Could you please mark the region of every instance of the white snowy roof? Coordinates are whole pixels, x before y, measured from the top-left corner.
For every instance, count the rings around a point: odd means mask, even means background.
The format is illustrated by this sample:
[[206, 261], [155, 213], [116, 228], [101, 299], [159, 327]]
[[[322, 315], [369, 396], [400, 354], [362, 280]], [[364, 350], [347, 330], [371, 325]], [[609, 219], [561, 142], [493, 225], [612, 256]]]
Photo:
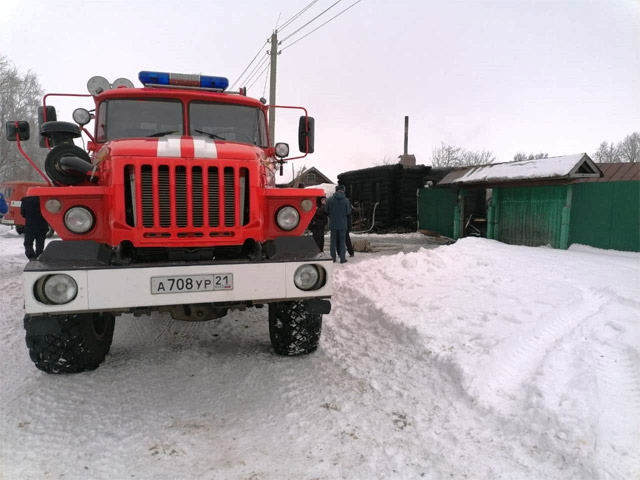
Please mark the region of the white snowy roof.
[[325, 196], [329, 197], [335, 193], [336, 185], [331, 183], [325, 183], [321, 184], [305, 187], [305, 189], [320, 189], [324, 190], [325, 194]]
[[540, 159], [503, 163], [491, 164], [455, 170], [446, 175], [438, 184], [451, 184], [484, 183], [488, 182], [495, 183], [509, 182], [521, 180], [532, 180], [589, 177], [601, 177], [601, 172], [585, 152], [578, 154]]

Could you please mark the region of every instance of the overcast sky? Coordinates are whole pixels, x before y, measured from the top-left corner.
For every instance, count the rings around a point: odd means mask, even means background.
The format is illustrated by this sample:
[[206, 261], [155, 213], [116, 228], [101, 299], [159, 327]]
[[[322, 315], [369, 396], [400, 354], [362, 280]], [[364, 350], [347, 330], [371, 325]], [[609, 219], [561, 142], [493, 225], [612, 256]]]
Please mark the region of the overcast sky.
[[[640, 130], [640, 0], [493, 0], [432, 0], [408, 1], [362, 0], [357, 6], [285, 51], [278, 58], [278, 104], [305, 106], [316, 119], [316, 154], [298, 162], [318, 168], [333, 178], [342, 171], [370, 166], [403, 153], [403, 115], [411, 116], [409, 149], [420, 163], [429, 164], [432, 149], [442, 141], [473, 149], [491, 149], [500, 161], [510, 160], [516, 152], [548, 152], [550, 156], [593, 151], [602, 140], [618, 141], [631, 132]], [[92, 75], [102, 75], [111, 81], [124, 76], [136, 82], [140, 69], [227, 76], [233, 83], [280, 20], [280, 25], [306, 5], [309, 0], [171, 1], [112, 1], [0, 0], [0, 51], [24, 71], [34, 70], [46, 91], [86, 93], [86, 82]], [[290, 34], [336, 0], [319, 0], [306, 14], [281, 32], [280, 39]], [[280, 115], [276, 138], [295, 145], [295, 125], [292, 116]], [[323, 17], [282, 44], [282, 48], [355, 1], [344, 0]], [[249, 91], [249, 96], [263, 96], [264, 76]], [[75, 104], [57, 102], [67, 120]]]

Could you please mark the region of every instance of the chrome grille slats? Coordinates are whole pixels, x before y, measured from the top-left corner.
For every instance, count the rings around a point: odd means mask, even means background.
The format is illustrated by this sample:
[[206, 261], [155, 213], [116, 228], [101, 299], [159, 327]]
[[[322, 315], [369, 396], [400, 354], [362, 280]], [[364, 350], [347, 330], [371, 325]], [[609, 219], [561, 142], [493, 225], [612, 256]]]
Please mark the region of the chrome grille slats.
[[[180, 238], [196, 238], [234, 235], [225, 228], [248, 224], [248, 169], [200, 164], [192, 165], [142, 164], [125, 166], [124, 182], [130, 180], [131, 187], [124, 191], [129, 210], [135, 210], [135, 202], [140, 201], [139, 210], [141, 218], [128, 220], [132, 227], [136, 226], [147, 229], [167, 229], [172, 227], [186, 230], [173, 233], [158, 231], [145, 233], [146, 238], [165, 238], [173, 236]], [[206, 229], [220, 229], [223, 231], [210, 231]], [[243, 208], [244, 212], [238, 212], [236, 208]], [[134, 175], [134, 169], [140, 174]], [[220, 219], [224, 213], [224, 222]], [[238, 217], [242, 221], [238, 225]]]
[[209, 167], [208, 170], [208, 217], [210, 227], [218, 227], [219, 225], [220, 200], [219, 189], [219, 173], [217, 167]]
[[152, 169], [152, 165], [143, 165], [141, 168], [141, 177], [140, 181], [141, 193], [142, 221], [144, 227], [149, 228], [154, 226], [154, 210], [153, 206], [154, 198], [153, 186]]
[[186, 227], [188, 223], [187, 216], [187, 174], [185, 166], [177, 166], [175, 170], [175, 180], [176, 210], [176, 222], [178, 227]]
[[158, 168], [158, 191], [159, 215], [160, 227], [167, 228], [171, 226], [171, 209], [170, 186], [170, 175], [169, 166], [165, 165], [160, 165]]
[[203, 205], [204, 199], [202, 171], [202, 168], [198, 166], [194, 166], [191, 171], [192, 179], [192, 223], [194, 227], [203, 227]]
[[234, 169], [231, 167], [224, 167], [224, 220], [225, 226], [230, 227], [235, 226], [235, 184]]

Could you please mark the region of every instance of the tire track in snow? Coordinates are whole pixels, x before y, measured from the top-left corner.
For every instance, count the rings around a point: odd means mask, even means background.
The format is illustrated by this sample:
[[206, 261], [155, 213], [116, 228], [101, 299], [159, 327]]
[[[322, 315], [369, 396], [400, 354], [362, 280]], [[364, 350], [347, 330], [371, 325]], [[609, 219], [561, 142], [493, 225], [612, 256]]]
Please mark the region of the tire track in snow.
[[[601, 408], [601, 412], [598, 422], [597, 442], [595, 452], [606, 478], [624, 480], [632, 478], [640, 479], [640, 327], [639, 302], [628, 302], [628, 306], [622, 309], [619, 305], [606, 311], [591, 327], [598, 342], [595, 348], [597, 391]], [[632, 446], [629, 450], [625, 445]]]
[[581, 299], [576, 301], [579, 308], [572, 304], [559, 309], [553, 309], [532, 328], [514, 337], [508, 337], [491, 352], [489, 359], [477, 368], [475, 378], [469, 387], [473, 396], [477, 397], [486, 408], [498, 408], [503, 414], [521, 407], [526, 394], [524, 386], [530, 383], [547, 356], [568, 335], [582, 323], [597, 313], [607, 301], [607, 297], [599, 292], [581, 292]]

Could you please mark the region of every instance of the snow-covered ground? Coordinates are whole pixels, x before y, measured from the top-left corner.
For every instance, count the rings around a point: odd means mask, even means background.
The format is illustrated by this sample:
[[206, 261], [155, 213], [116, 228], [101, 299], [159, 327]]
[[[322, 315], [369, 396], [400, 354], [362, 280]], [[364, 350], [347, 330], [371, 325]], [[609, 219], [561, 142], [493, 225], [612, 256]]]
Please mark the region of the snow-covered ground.
[[317, 353], [303, 358], [276, 357], [269, 348], [266, 309], [249, 310], [207, 323], [181, 323], [159, 314], [143, 318], [119, 317], [110, 355], [97, 371], [71, 376], [46, 376], [31, 365], [24, 342], [20, 274], [24, 263], [19, 236], [0, 229], [0, 287], [4, 304], [0, 324], [0, 479], [9, 479], [365, 479], [390, 478], [551, 479], [640, 479], [640, 255], [575, 247], [568, 251], [511, 246], [480, 239], [466, 239], [445, 247], [418, 235], [367, 236], [373, 245], [384, 245], [377, 254], [360, 254], [335, 270], [333, 312], [325, 317], [321, 345]]

